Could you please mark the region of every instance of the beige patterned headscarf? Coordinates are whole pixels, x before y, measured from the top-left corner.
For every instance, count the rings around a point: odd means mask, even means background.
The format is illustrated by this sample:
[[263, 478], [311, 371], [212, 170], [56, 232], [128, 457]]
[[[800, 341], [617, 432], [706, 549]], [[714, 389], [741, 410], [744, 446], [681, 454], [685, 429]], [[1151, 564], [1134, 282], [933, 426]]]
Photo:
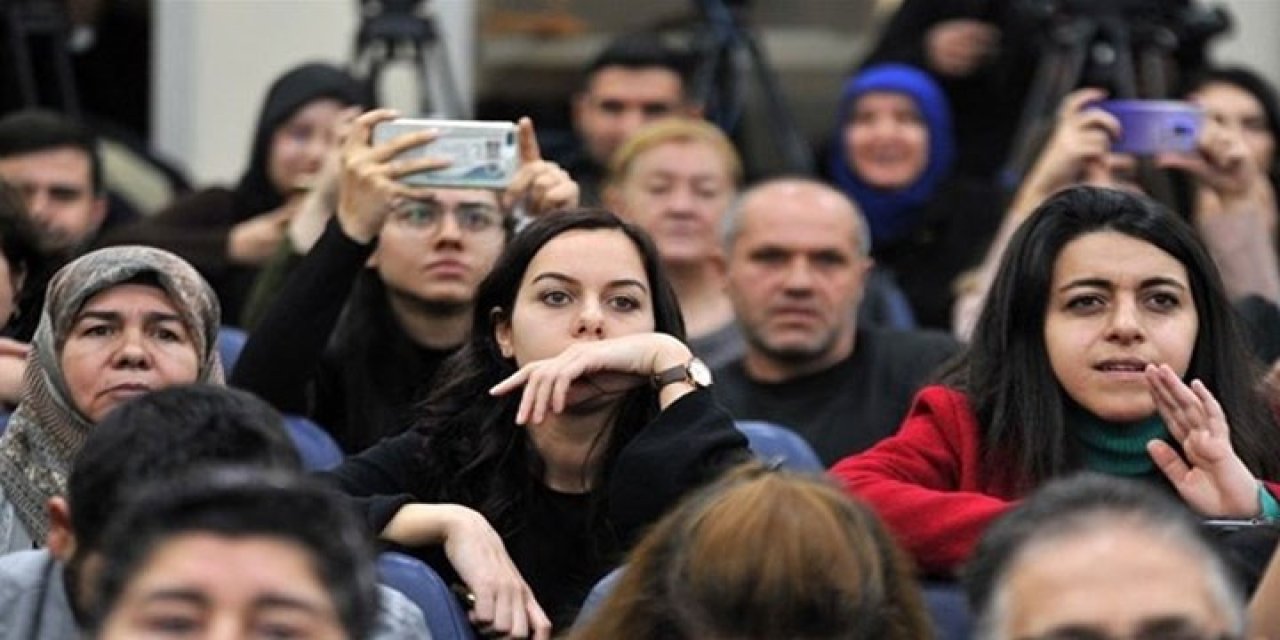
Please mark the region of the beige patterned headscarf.
[[194, 343], [200, 365], [197, 381], [220, 384], [224, 378], [216, 347], [220, 310], [215, 293], [191, 265], [169, 252], [148, 247], [126, 246], [97, 250], [76, 259], [59, 270], [50, 281], [44, 305], [28, 358], [20, 403], [0, 441], [0, 485], [34, 540], [43, 541], [47, 533], [46, 500], [64, 493], [71, 464], [87, 437], [92, 423], [74, 404], [61, 367], [61, 350], [81, 308], [90, 298], [113, 286], [134, 281], [158, 284], [177, 310]]

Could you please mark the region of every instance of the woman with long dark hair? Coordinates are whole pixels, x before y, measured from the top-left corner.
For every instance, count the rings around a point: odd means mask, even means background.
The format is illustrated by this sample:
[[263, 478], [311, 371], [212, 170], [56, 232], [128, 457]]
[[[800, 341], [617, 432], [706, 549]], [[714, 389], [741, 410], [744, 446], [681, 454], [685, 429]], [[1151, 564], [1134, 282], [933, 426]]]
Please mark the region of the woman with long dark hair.
[[1214, 263], [1190, 227], [1167, 209], [1143, 196], [1106, 188], [1076, 187], [1058, 193], [1038, 208], [1016, 233], [1005, 254], [968, 349], [945, 373], [942, 385], [924, 388], [898, 434], [868, 451], [840, 462], [832, 469], [850, 491], [876, 508], [926, 572], [949, 573], [966, 558], [987, 524], [1044, 481], [1082, 469], [1147, 480], [1171, 489], [1200, 514], [1224, 519], [1280, 515], [1275, 495], [1280, 486], [1258, 480], [1280, 478], [1280, 437], [1258, 392], [1258, 370], [1244, 343]]
[[640, 530], [655, 520], [688, 489], [713, 476], [723, 465], [746, 455], [745, 441], [711, 397], [705, 368], [684, 345], [681, 315], [652, 243], [643, 233], [604, 210], [578, 210], [546, 215], [515, 236], [477, 292], [473, 325], [467, 344], [441, 367], [417, 428], [352, 457], [332, 474], [345, 491], [365, 499], [370, 526], [387, 542], [413, 549], [441, 573], [464, 584], [475, 622], [486, 631], [515, 636], [547, 637], [551, 624], [565, 628], [591, 586], [615, 564]]

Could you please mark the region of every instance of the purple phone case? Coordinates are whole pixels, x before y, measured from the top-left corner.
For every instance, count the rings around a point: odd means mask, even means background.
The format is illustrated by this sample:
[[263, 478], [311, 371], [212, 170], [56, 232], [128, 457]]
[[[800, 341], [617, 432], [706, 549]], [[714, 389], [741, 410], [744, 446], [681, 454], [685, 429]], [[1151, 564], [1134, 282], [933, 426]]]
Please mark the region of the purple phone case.
[[1100, 102], [1093, 106], [1111, 114], [1119, 120], [1122, 136], [1111, 145], [1114, 152], [1145, 155], [1163, 152], [1189, 152], [1195, 150], [1203, 116], [1202, 109], [1188, 102], [1164, 100], [1110, 100]]

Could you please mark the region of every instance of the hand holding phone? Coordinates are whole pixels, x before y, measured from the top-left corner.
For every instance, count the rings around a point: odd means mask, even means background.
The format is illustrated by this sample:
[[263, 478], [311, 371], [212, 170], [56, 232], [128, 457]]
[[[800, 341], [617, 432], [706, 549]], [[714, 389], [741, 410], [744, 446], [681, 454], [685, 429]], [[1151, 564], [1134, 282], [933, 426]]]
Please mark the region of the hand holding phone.
[[1121, 136], [1113, 142], [1111, 150], [1117, 153], [1126, 153], [1140, 155], [1153, 155], [1166, 152], [1188, 153], [1195, 150], [1204, 118], [1203, 109], [1189, 102], [1168, 100], [1108, 100], [1095, 103], [1092, 107], [1110, 113], [1120, 122]]
[[397, 154], [395, 160], [405, 160], [428, 156], [448, 159], [450, 164], [445, 167], [403, 175], [399, 178], [402, 182], [416, 186], [489, 189], [504, 189], [511, 181], [520, 165], [516, 141], [516, 124], [509, 122], [442, 120], [400, 118], [375, 124], [372, 132], [372, 142], [375, 146], [406, 133], [425, 130], [437, 131], [437, 138], [429, 143]]

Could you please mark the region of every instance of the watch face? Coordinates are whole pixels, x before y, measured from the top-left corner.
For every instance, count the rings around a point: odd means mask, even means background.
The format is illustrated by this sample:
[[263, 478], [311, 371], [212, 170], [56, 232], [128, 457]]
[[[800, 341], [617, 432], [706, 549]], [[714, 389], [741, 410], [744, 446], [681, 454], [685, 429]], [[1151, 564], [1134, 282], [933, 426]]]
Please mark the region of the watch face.
[[696, 358], [691, 360], [688, 366], [688, 373], [690, 378], [693, 383], [700, 387], [706, 387], [712, 385], [712, 375], [710, 370], [704, 362]]

